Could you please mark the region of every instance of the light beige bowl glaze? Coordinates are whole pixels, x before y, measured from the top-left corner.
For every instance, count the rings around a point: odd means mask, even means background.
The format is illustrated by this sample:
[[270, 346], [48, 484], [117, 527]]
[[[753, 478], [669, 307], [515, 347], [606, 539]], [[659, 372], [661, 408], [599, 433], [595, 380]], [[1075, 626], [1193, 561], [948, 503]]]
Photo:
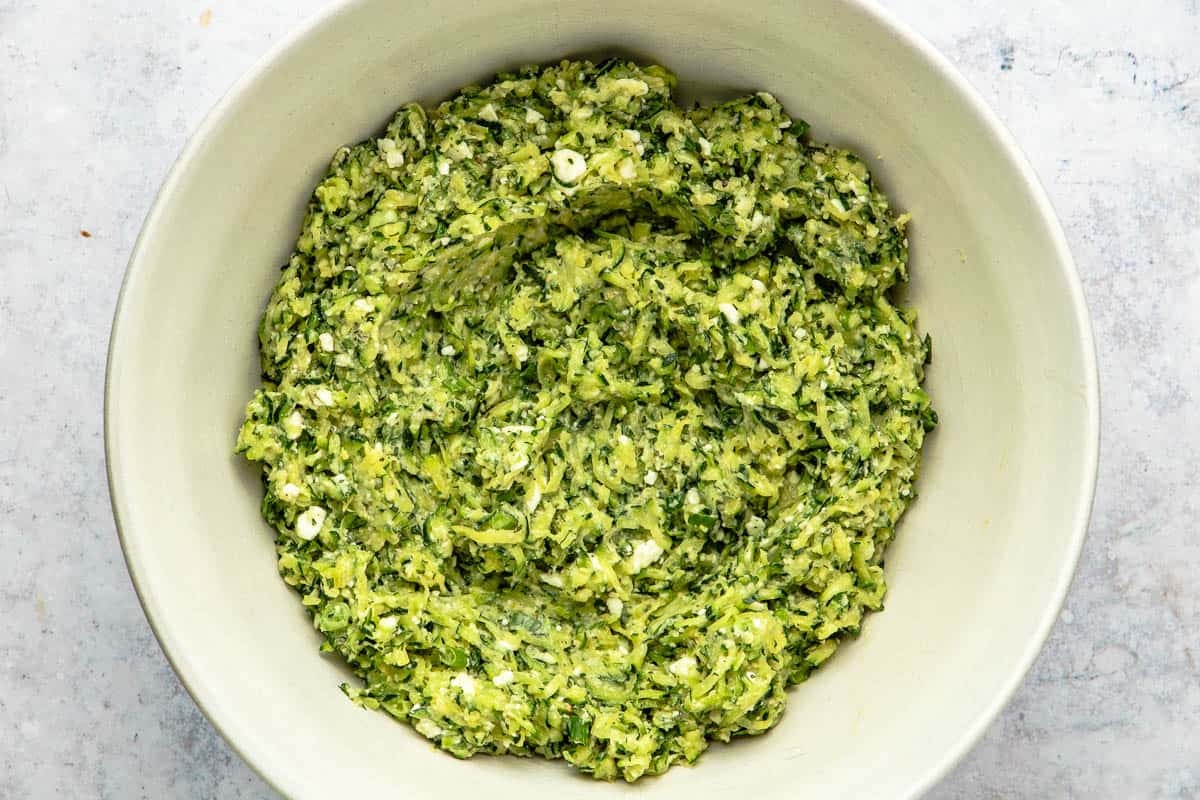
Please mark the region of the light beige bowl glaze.
[[[928, 787], [968, 749], [1014, 690], [1045, 638], [1068, 586], [1085, 531], [1097, 460], [1098, 402], [1092, 339], [1079, 285], [1061, 230], [1032, 172], [994, 117], [940, 55], [873, 7], [857, 1], [541, 0], [407, 2], [360, 0], [328, 12], [277, 48], [227, 95], [192, 139], [159, 195], [132, 256], [112, 333], [106, 403], [106, 441], [113, 503], [131, 575], [163, 648], [200, 707], [243, 756], [282, 792], [296, 797], [509, 798], [532, 800], [636, 795], [654, 798], [908, 798]], [[783, 724], [766, 736], [712, 748], [697, 765], [630, 787], [581, 780], [560, 764], [511, 758], [456, 761], [391, 719], [350, 705], [337, 688], [348, 675], [336, 660], [317, 655], [318, 638], [293, 594], [276, 576], [270, 531], [259, 518], [260, 484], [255, 470], [231, 454], [243, 406], [258, 378], [255, 325], [294, 239], [306, 199], [336, 146], [370, 136], [404, 100], [435, 101], [501, 67], [613, 51], [658, 61], [676, 70], [692, 95], [765, 88], [813, 125], [815, 137], [850, 145], [866, 156], [896, 204], [913, 213], [911, 300], [935, 343], [928, 385], [942, 420], [927, 449], [920, 494], [888, 556], [888, 610], [869, 619], [862, 636], [794, 692]]]

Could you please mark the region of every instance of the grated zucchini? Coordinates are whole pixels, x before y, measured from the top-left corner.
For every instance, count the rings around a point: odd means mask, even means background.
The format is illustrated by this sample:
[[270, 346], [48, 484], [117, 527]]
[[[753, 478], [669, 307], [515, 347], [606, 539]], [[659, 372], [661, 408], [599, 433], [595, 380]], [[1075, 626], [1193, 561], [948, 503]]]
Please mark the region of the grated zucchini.
[[363, 680], [343, 689], [356, 703], [394, 715], [457, 757], [497, 752], [561, 758], [598, 778], [633, 780], [697, 758], [713, 740], [764, 732], [780, 721], [788, 687], [803, 680], [884, 603], [883, 553], [913, 495], [923, 438], [937, 420], [921, 385], [930, 343], [915, 332], [915, 311], [893, 304], [888, 291], [907, 278], [906, 216], [894, 214], [859, 157], [817, 142], [766, 93], [687, 111], [674, 104], [669, 71], [615, 60], [523, 69], [462, 92], [434, 109], [405, 105], [378, 138], [340, 149], [312, 197], [300, 236], [260, 322], [263, 383], [249, 402], [236, 449], [264, 469], [263, 517], [276, 529], [279, 573], [299, 594], [325, 641]]

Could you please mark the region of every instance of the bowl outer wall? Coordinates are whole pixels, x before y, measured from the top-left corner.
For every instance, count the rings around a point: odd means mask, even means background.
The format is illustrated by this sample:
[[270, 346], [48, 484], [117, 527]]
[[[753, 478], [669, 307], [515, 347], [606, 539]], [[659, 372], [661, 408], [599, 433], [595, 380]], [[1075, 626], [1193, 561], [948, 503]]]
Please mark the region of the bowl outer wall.
[[[743, 2], [732, 13], [719, 3], [524, 2], [480, 8], [468, 2], [430, 4], [361, 0], [332, 7], [274, 48], [215, 107], [180, 156], [154, 204], [130, 259], [110, 342], [105, 404], [105, 438], [114, 515], [134, 585], [167, 656], [202, 710], [245, 759], [284, 794], [304, 798], [393, 786], [413, 797], [451, 797], [484, 790], [498, 797], [580, 796], [623, 791], [667, 798], [753, 790], [758, 796], [913, 797], [927, 789], [969, 749], [1015, 690], [1048, 633], [1069, 585], [1082, 543], [1095, 485], [1100, 417], [1094, 348], [1082, 293], [1061, 229], [1032, 171], [998, 121], [952, 66], [925, 42], [867, 2]], [[792, 695], [785, 723], [765, 738], [712, 749], [697, 768], [621, 789], [576, 779], [558, 767], [506, 758], [453, 762], [386, 717], [354, 709], [335, 689], [345, 669], [315, 655], [317, 638], [274, 570], [269, 534], [254, 515], [258, 478], [229, 454], [238, 413], [256, 378], [252, 329], [275, 274], [262, 265], [286, 258], [307, 195], [335, 146], [378, 130], [391, 109], [408, 99], [435, 100], [494, 69], [568, 53], [603, 52], [615, 42], [636, 55], [656, 57], [688, 77], [719, 75], [691, 88], [699, 94], [766, 87], [823, 137], [858, 148], [898, 204], [914, 212], [912, 297], [936, 341], [929, 386], [944, 421], [929, 443], [920, 500], [909, 513], [889, 557], [889, 611], [866, 624], [865, 634]], [[338, 81], [363, 93], [324, 94], [318, 123], [298, 100]], [[245, 137], [257, 137], [269, 166], [247, 175]], [[227, 215], [215, 210], [216, 186], [228, 189]], [[328, 54], [333, 41], [360, 43], [337, 57]], [[515, 34], [515, 19], [535, 28], [524, 40]], [[383, 64], [395, 71], [388, 87], [377, 74]], [[271, 105], [273, 96], [292, 100], [290, 109]], [[302, 159], [286, 153], [301, 138]], [[261, 197], [278, 199], [264, 212]]]

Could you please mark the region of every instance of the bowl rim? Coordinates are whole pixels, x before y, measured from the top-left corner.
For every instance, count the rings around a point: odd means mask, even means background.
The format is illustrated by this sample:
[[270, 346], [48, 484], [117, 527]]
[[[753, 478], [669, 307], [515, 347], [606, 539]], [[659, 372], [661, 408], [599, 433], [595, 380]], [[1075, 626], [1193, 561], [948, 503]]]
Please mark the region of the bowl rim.
[[[1073, 517], [1068, 556], [1059, 568], [1051, 598], [1014, 668], [975, 720], [958, 735], [958, 739], [911, 786], [905, 798], [919, 798], [944, 777], [971, 751], [1014, 695], [1042, 649], [1061, 610], [1074, 577], [1090, 521], [1098, 478], [1100, 435], [1100, 392], [1095, 340], [1080, 277], [1062, 226], [1039, 178], [1003, 122], [952, 62], [925, 38], [873, 0], [839, 0], [867, 16], [913, 51], [949, 86], [958, 101], [964, 103], [982, 121], [1009, 166], [1020, 177], [1052, 239], [1055, 259], [1065, 280], [1077, 330], [1086, 410], [1081, 458], [1082, 476]], [[237, 728], [236, 722], [217, 700], [217, 692], [191, 668], [180, 644], [167, 627], [153, 596], [138, 574], [137, 539], [129, 535], [124, 522], [129, 502], [119, 477], [121, 445], [113, 437], [114, 364], [131, 357], [121, 321], [133, 287], [150, 268], [143, 254], [148, 239], [179, 187], [193, 159], [212, 130], [219, 125], [240, 96], [293, 47], [368, 0], [338, 0], [304, 20], [272, 45], [224, 92], [195, 129], [171, 167], [155, 197], [132, 248], [115, 305], [106, 358], [103, 409], [105, 467], [117, 535], [130, 579], [148, 622], [170, 666], [206, 719], [246, 764], [274, 790], [288, 797], [287, 769]]]

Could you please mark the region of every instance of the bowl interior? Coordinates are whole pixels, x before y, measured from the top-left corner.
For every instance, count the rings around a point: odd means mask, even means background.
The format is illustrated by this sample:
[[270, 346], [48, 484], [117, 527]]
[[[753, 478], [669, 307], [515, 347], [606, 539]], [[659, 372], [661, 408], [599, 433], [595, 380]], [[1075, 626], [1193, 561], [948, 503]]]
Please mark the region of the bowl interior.
[[[1096, 389], [1090, 337], [1076, 280], [1057, 225], [1026, 167], [972, 96], [936, 57], [862, 5], [834, 0], [717, 2], [614, 0], [406, 3], [362, 0], [327, 15], [265, 61], [225, 99], [186, 151], [152, 212], [131, 264], [113, 335], [107, 404], [107, 437], [114, 504], [132, 574], [164, 648], [201, 706], [247, 759], [285, 793], [304, 797], [345, 796], [389, 786], [411, 798], [439, 797], [465, 786], [493, 797], [562, 798], [629, 792], [660, 797], [706, 797], [751, 790], [758, 797], [906, 797], [928, 785], [967, 748], [1013, 689], [1047, 632], [1072, 571], [1090, 502], [1096, 455]], [[702, 97], [766, 88], [814, 127], [814, 137], [852, 146], [867, 159], [896, 205], [913, 213], [910, 301], [935, 342], [928, 384], [942, 423], [928, 443], [918, 499], [888, 556], [888, 610], [869, 619], [862, 636], [792, 694], [785, 721], [768, 736], [711, 749], [698, 765], [630, 788], [596, 784], [543, 761], [483, 758], [458, 763], [391, 719], [353, 707], [338, 690], [346, 670], [316, 652], [318, 640], [294, 595], [276, 576], [271, 536], [258, 514], [261, 491], [256, 471], [231, 453], [242, 410], [257, 380], [256, 323], [294, 240], [305, 201], [335, 148], [378, 131], [398, 105], [413, 98], [431, 102], [502, 67], [612, 51], [663, 63], [681, 75], [684, 95]]]

